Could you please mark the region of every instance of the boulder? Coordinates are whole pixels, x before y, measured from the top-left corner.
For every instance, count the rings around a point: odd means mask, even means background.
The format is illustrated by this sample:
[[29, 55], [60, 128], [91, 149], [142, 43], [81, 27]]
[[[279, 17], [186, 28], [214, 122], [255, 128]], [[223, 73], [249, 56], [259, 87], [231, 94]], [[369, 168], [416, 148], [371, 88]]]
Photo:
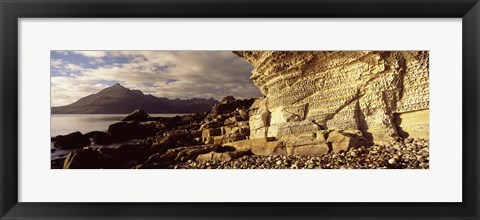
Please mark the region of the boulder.
[[140, 109], [138, 109], [127, 115], [124, 119], [123, 117], [122, 121], [132, 121], [139, 122], [148, 120], [150, 117], [146, 112]]
[[99, 145], [109, 145], [113, 143], [114, 142], [114, 138], [109, 134], [105, 132], [98, 132], [94, 134], [92, 138], [93, 139], [93, 143]]
[[205, 154], [198, 155], [196, 159], [198, 161], [220, 161], [225, 162], [244, 156], [253, 154], [249, 151], [237, 151], [221, 152], [217, 152], [213, 151]]
[[150, 156], [144, 164], [140, 166], [137, 166], [137, 168], [165, 168], [175, 163], [181, 162], [185, 162], [189, 160], [195, 160], [198, 155], [207, 153], [213, 151], [220, 146], [217, 145], [202, 145], [198, 146], [181, 147], [167, 150], [166, 152], [156, 153]]
[[242, 108], [242, 107], [246, 109], [250, 108], [250, 107], [254, 101], [254, 99], [236, 100], [232, 97], [225, 97], [221, 102], [213, 106], [212, 109], [211, 114], [214, 115], [228, 114], [233, 112], [238, 108]]
[[361, 132], [357, 131], [359, 132], [340, 131], [334, 130], [336, 131], [333, 131], [328, 134], [327, 143], [331, 144], [333, 152], [337, 153], [341, 151], [346, 151], [350, 148], [353, 147], [355, 148], [367, 144], [367, 140], [362, 136], [360, 136]]
[[132, 139], [137, 138], [143, 138], [148, 136], [152, 134], [153, 132], [153, 124], [152, 126], [146, 125], [142, 125], [138, 123], [137, 123], [118, 122], [113, 124], [108, 127], [108, 134], [109, 134], [118, 141], [123, 141]]
[[51, 169], [63, 169], [63, 165], [65, 160], [65, 158], [58, 158], [51, 161]]
[[329, 152], [329, 148], [327, 144], [325, 143], [318, 143], [320, 144], [305, 145], [289, 147], [287, 147], [287, 151], [289, 155], [323, 155]]
[[120, 168], [121, 164], [119, 160], [114, 156], [114, 149], [108, 149], [85, 147], [83, 148], [77, 149], [69, 153], [66, 158], [63, 165], [63, 169], [91, 169], [114, 168]]
[[186, 146], [191, 146], [201, 144], [194, 138], [190, 132], [184, 131], [172, 131], [170, 132], [165, 132], [163, 138], [160, 138], [152, 144], [152, 148], [157, 151], [160, 150], [167, 150], [173, 148], [181, 147]]
[[236, 151], [236, 148], [229, 146], [224, 146], [218, 145], [214, 150], [215, 152], [220, 153], [227, 152], [231, 152]]
[[202, 154], [197, 156], [196, 160], [199, 161], [228, 161], [232, 160], [232, 159], [228, 153], [224, 153], [210, 152], [211, 153]]
[[119, 160], [127, 162], [133, 159], [137, 160], [139, 162], [136, 164], [146, 161], [150, 155], [151, 151], [150, 147], [146, 145], [142, 144], [127, 144], [125, 145], [121, 145], [121, 146], [117, 148], [115, 153]]
[[227, 96], [223, 98], [220, 103], [222, 104], [226, 104], [236, 101], [236, 99], [232, 96]]
[[206, 145], [204, 146], [199, 146], [191, 147], [181, 151], [178, 153], [176, 158], [175, 159], [176, 162], [185, 162], [189, 160], [195, 160], [197, 157], [199, 155], [214, 151], [217, 151], [218, 148], [222, 148], [221, 147], [220, 145]]
[[54, 147], [60, 149], [72, 149], [84, 147], [86, 146], [90, 146], [91, 143], [89, 138], [79, 132], [74, 132], [64, 136], [60, 135], [55, 138]]
[[230, 146], [236, 148], [237, 151], [245, 151], [250, 150], [253, 154], [258, 155], [287, 155], [286, 148], [283, 142], [279, 141], [274, 141], [273, 139], [269, 138], [260, 138], [256, 139], [246, 140], [237, 141], [229, 143], [224, 144], [223, 146]]
[[129, 169], [133, 168], [138, 165], [142, 163], [136, 159], [130, 159], [132, 160], [128, 160], [122, 167], [124, 169]]
[[92, 138], [96, 135], [101, 133], [105, 133], [106, 132], [98, 131], [93, 131], [89, 132], [84, 134], [84, 135], [89, 138]]

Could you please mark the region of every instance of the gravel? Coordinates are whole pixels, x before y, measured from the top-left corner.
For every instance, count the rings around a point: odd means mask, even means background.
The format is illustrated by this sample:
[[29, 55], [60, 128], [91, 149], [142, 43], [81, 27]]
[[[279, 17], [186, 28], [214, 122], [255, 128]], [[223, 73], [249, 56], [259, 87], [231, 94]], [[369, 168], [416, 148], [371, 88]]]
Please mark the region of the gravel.
[[375, 145], [368, 147], [350, 148], [347, 152], [331, 153], [323, 155], [304, 155], [306, 156], [292, 155], [287, 156], [283, 155], [260, 156], [256, 155], [248, 156], [244, 156], [227, 162], [215, 161], [199, 162], [191, 160], [171, 167], [169, 168], [186, 169], [378, 169], [429, 169], [429, 141], [424, 139], [416, 139], [408, 138], [403, 141], [397, 141], [388, 145]]

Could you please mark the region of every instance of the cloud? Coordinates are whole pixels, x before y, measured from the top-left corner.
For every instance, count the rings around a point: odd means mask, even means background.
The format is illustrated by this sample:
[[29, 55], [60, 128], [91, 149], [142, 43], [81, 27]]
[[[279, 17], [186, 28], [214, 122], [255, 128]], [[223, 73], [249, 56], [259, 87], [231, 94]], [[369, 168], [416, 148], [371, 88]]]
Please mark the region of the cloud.
[[[228, 51], [72, 51], [73, 54], [79, 54], [89, 59], [76, 59], [66, 56], [62, 62], [63, 70], [60, 74], [52, 74], [52, 106], [69, 104], [85, 96], [99, 91], [118, 81], [127, 88], [140, 90], [147, 94], [151, 94], [159, 97], [176, 98], [188, 98], [199, 97], [220, 99], [228, 95], [232, 95], [238, 98], [248, 98], [261, 96], [260, 92], [249, 78], [253, 67], [245, 60]], [[64, 71], [74, 76], [63, 76]]]
[[57, 53], [63, 56], [69, 55], [68, 54], [68, 52], [66, 51], [54, 51]]
[[93, 57], [97, 58], [106, 56], [108, 52], [106, 51], [70, 51], [73, 53], [82, 55], [88, 57]]
[[75, 64], [69, 63], [64, 66], [64, 67], [69, 70], [74, 71], [84, 71], [84, 68], [81, 66]]
[[51, 67], [57, 69], [61, 68], [63, 65], [63, 59], [51, 59]]
[[101, 59], [95, 59], [95, 60], [88, 62], [91, 64], [100, 64], [105, 63], [105, 61]]

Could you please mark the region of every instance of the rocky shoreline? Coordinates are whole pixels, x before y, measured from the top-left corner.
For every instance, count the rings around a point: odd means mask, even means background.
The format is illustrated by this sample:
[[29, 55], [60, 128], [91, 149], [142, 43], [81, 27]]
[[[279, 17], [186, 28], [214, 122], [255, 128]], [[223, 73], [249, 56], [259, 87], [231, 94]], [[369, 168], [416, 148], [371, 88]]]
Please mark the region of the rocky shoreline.
[[206, 160], [198, 161], [190, 160], [186, 162], [174, 165], [171, 165], [167, 168], [180, 169], [370, 169], [374, 168], [389, 169], [429, 169], [429, 152], [428, 141], [423, 139], [407, 139], [405, 144], [403, 141], [398, 141], [391, 146], [387, 145], [377, 145], [369, 147], [360, 147], [356, 149], [351, 149], [345, 152], [335, 153], [328, 153], [324, 155], [275, 155], [269, 156], [247, 155], [228, 161], [210, 161]]
[[[260, 138], [250, 139], [250, 124], [259, 122], [252, 115], [251, 109], [255, 108], [254, 99], [237, 100], [232, 97], [226, 97], [212, 108], [211, 112], [198, 113], [170, 118], [153, 118], [141, 110], [136, 110], [127, 116], [120, 122], [110, 125], [107, 132], [95, 131], [84, 134], [77, 132], [52, 138], [53, 146], [57, 149], [73, 150], [65, 156], [51, 161], [51, 169], [371, 169], [375, 168], [386, 169], [429, 169], [429, 142], [425, 139], [403, 138], [397, 137], [390, 143], [380, 145], [369, 142], [359, 131], [339, 130], [320, 128], [316, 132], [288, 135], [278, 138]], [[92, 144], [105, 146], [134, 139], [141, 139], [137, 143], [121, 145], [117, 148], [99, 147], [91, 147]]]

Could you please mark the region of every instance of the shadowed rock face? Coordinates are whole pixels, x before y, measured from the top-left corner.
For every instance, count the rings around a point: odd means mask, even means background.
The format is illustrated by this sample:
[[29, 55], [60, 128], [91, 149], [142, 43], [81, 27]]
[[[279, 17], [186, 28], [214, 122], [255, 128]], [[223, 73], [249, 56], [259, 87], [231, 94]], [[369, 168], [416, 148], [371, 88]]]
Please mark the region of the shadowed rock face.
[[394, 138], [399, 136], [428, 138], [429, 106], [429, 55], [427, 51], [413, 51], [381, 52], [375, 51], [329, 52], [320, 51], [310, 52], [240, 51], [234, 53], [248, 60], [254, 67], [251, 78], [254, 83], [266, 97], [258, 100], [252, 105], [250, 113], [250, 126], [251, 138], [276, 137], [297, 133], [306, 133], [329, 129], [344, 130], [360, 130], [365, 137], [377, 143], [389, 142]]

